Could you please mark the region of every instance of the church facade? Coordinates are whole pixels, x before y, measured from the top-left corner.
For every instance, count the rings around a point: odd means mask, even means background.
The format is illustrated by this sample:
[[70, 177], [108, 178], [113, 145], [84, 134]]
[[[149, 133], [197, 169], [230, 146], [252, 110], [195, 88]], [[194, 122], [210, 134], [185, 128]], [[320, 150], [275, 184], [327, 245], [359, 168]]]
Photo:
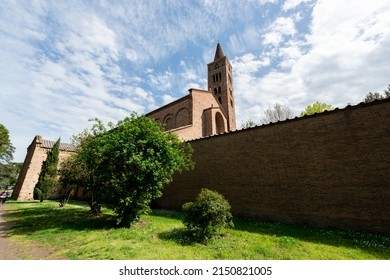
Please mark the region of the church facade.
[[191, 140], [228, 132], [236, 130], [235, 108], [234, 101], [232, 67], [228, 59], [223, 53], [221, 45], [218, 43], [213, 61], [207, 65], [208, 73], [208, 90], [193, 89], [189, 89], [189, 94], [175, 101], [146, 114], [149, 117], [163, 124], [166, 131], [170, 131], [175, 133], [183, 140]]

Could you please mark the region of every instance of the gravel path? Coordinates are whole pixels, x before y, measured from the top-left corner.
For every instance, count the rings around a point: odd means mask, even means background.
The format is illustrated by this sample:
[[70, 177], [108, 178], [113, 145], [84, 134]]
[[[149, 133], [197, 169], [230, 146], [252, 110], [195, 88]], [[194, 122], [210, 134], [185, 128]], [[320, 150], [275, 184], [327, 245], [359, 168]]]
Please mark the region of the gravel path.
[[12, 223], [5, 221], [3, 217], [9, 210], [9, 206], [5, 203], [0, 209], [0, 260], [52, 260], [65, 259], [65, 257], [56, 255], [51, 248], [48, 248], [32, 242], [27, 246], [22, 246], [17, 244], [10, 239], [11, 231], [12, 227]]
[[7, 230], [12, 226], [9, 223], [5, 222], [2, 216], [7, 210], [7, 206], [5, 203], [4, 205], [0, 207], [0, 260], [11, 260], [22, 259], [22, 256], [18, 253], [20, 250], [20, 248], [12, 243], [9, 239], [7, 234]]

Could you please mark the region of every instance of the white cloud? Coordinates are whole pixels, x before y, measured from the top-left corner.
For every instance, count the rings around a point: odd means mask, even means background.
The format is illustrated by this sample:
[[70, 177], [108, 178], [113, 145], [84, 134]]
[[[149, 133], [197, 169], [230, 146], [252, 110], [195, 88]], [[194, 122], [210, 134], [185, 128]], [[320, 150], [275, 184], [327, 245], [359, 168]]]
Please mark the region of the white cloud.
[[[299, 84], [297, 79], [289, 76], [288, 74], [273, 72], [262, 77], [257, 74], [270, 65], [270, 61], [268, 57], [262, 58], [258, 57], [253, 54], [247, 54], [237, 58], [232, 61], [234, 74], [235, 96], [236, 101], [237, 119], [239, 126], [247, 120], [251, 119], [259, 123], [265, 110], [277, 102], [287, 104], [289, 100], [288, 92], [295, 88], [297, 89]], [[286, 83], [290, 87], [286, 88]], [[292, 82], [296, 82], [293, 86]]]
[[291, 36], [295, 35], [297, 31], [295, 26], [295, 22], [293, 18], [291, 17], [279, 17], [267, 28], [266, 32], [267, 31], [263, 36], [264, 39], [263, 42], [264, 45], [270, 44], [275, 46], [276, 47], [280, 45], [285, 39], [285, 36]]
[[263, 44], [268, 45], [266, 44], [271, 44], [275, 46], [277, 46], [282, 42], [283, 38], [281, 33], [277, 32], [269, 32], [263, 35], [264, 39]]
[[162, 96], [163, 104], [164, 105], [168, 104], [176, 100], [177, 98], [167, 94], [166, 94]]
[[285, 47], [281, 47], [278, 51], [278, 55], [282, 60], [279, 66], [285, 69], [289, 69], [294, 66], [297, 61], [302, 57], [303, 53], [302, 48], [304, 45], [304, 43], [300, 41], [296, 41], [290, 40], [286, 45]]
[[279, 1], [277, 0], [260, 0], [260, 4], [265, 5], [263, 4], [270, 3], [276, 3]]
[[[386, 83], [386, 79], [383, 73], [378, 73], [378, 67], [382, 71], [389, 68], [386, 64], [388, 54], [381, 52], [382, 60], [377, 60], [376, 64], [372, 64], [373, 53], [385, 48], [389, 48], [390, 24], [389, 15], [390, 9], [389, 4], [385, 5], [385, 0], [377, 5], [365, 5], [360, 2], [353, 2], [353, 9], [346, 3], [337, 2], [337, 5], [332, 5], [327, 1], [317, 3], [313, 11], [312, 34], [307, 38], [312, 48], [297, 64], [295, 68], [305, 79], [308, 86], [316, 89], [318, 94], [332, 94], [332, 101], [340, 105], [348, 102], [358, 102], [362, 100], [362, 94], [366, 93], [372, 89], [371, 81], [376, 81], [380, 76], [383, 81], [383, 87]], [[346, 88], [345, 84], [354, 85]]]
[[126, 49], [125, 52], [125, 57], [129, 60], [133, 62], [137, 62], [139, 58], [138, 54], [135, 50], [131, 49]]
[[[182, 90], [183, 93], [188, 94], [188, 90], [191, 89], [201, 89], [208, 90], [199, 83], [194, 82], [190, 82], [186, 84], [185, 85]], [[207, 82], [206, 80], [205, 82]]]
[[194, 80], [198, 80], [200, 78], [194, 70], [195, 69], [186, 69], [185, 72], [181, 73], [180, 75], [181, 79], [187, 80], [189, 81]]
[[239, 33], [234, 34], [229, 37], [229, 45], [231, 49], [234, 53], [242, 53], [252, 49], [257, 49], [260, 45], [262, 37], [259, 28], [251, 25], [247, 25], [249, 26], [246, 26], [244, 31]]
[[270, 27], [270, 28], [273, 32], [277, 32], [282, 34], [285, 35], [292, 35], [296, 34], [295, 22], [294, 22], [293, 18], [289, 17], [279, 17], [274, 21]]
[[103, 49], [109, 52], [110, 56], [117, 59], [118, 52], [118, 48], [116, 42], [116, 34], [100, 19], [94, 16], [90, 19], [82, 20], [81, 23], [81, 32], [77, 35], [82, 38], [76, 38], [75, 43], [81, 43], [84, 45], [78, 45], [78, 51], [85, 49], [86, 50], [92, 52], [99, 52]]
[[283, 6], [283, 10], [286, 11], [292, 9], [294, 9], [302, 3], [311, 2], [314, 0], [289, 0], [285, 1], [285, 2]]
[[[0, 20], [1, 27], [6, 24], [5, 20], [12, 22], [23, 18], [23, 22], [12, 26], [12, 32], [19, 35], [0, 38], [4, 43], [0, 48], [6, 67], [0, 67], [1, 79], [1, 92], [0, 100], [3, 116], [7, 116], [7, 123], [14, 137], [12, 141], [18, 144], [15, 156], [16, 160], [22, 160], [26, 149], [20, 149], [20, 145], [26, 148], [36, 134], [40, 134], [46, 138], [55, 139], [61, 136], [63, 141], [67, 141], [70, 136], [89, 126], [88, 119], [98, 117], [105, 122], [121, 120], [132, 111], [142, 113], [155, 106], [154, 97], [142, 88], [127, 84], [125, 75], [118, 61], [120, 54], [116, 33], [109, 27], [106, 22], [92, 13], [86, 13], [79, 17], [80, 11], [69, 9], [66, 14], [60, 13], [53, 13], [57, 17], [49, 19], [56, 24], [50, 25], [45, 25], [46, 15], [44, 10], [37, 11], [30, 7], [23, 8], [17, 5], [13, 5], [14, 14], [9, 14], [7, 19]], [[9, 99], [4, 95], [4, 91], [9, 92]], [[135, 83], [140, 82], [136, 78]]]
[[158, 75], [149, 74], [148, 78], [151, 85], [153, 85], [155, 89], [156, 89], [160, 91], [164, 91], [170, 89], [172, 86], [172, 81], [173, 77], [171, 72], [167, 71], [162, 74]]
[[232, 63], [234, 67], [234, 71], [238, 73], [240, 75], [245, 75], [254, 74], [263, 67], [269, 65], [271, 61], [267, 58], [260, 60], [253, 54], [251, 52], [240, 57], [236, 58], [232, 61]]
[[[245, 69], [245, 62], [235, 73], [235, 91], [239, 122], [243, 123], [248, 119], [260, 120], [264, 112], [268, 107], [277, 102], [288, 105], [297, 115], [308, 105], [318, 101], [325, 102], [343, 108], [349, 103], [355, 104], [362, 101], [366, 93], [370, 91], [382, 91], [389, 82], [387, 73], [390, 73], [390, 66], [388, 62], [388, 51], [390, 47], [390, 5], [385, 1], [375, 1], [375, 5], [357, 1], [347, 2], [321, 1], [315, 5], [312, 15], [312, 22], [310, 26], [310, 33], [298, 40], [294, 23], [298, 17], [284, 18], [279, 17], [269, 26], [268, 31], [264, 36], [264, 44], [273, 44], [273, 48], [264, 51], [258, 59], [267, 58], [271, 59], [270, 71], [262, 76], [247, 73]], [[252, 61], [248, 61], [248, 68], [252, 69]], [[298, 19], [303, 20], [301, 15]]]

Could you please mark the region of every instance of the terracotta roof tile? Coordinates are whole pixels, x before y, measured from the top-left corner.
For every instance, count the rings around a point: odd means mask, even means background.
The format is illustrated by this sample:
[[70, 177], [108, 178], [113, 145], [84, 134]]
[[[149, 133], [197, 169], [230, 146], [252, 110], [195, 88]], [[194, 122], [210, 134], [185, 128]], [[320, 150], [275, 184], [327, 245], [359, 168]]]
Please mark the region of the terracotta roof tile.
[[[60, 147], [58, 148], [62, 151], [75, 152], [77, 148], [76, 146], [72, 144], [64, 143], [60, 142]], [[42, 146], [40, 147], [47, 148], [52, 148], [56, 142], [56, 141], [47, 140], [43, 140], [42, 142]]]

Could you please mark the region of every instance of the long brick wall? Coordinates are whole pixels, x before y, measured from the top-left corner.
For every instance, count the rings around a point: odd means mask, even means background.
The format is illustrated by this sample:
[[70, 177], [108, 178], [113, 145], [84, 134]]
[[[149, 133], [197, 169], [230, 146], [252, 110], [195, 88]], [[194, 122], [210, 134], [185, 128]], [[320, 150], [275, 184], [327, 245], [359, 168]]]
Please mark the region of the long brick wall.
[[233, 214], [266, 220], [294, 224], [390, 233], [390, 99], [368, 103], [316, 115], [258, 127], [189, 142], [194, 150], [195, 170], [175, 175], [173, 183], [165, 187], [163, 197], [156, 202], [162, 208], [180, 209], [183, 203], [193, 200], [202, 187], [212, 189], [223, 194], [231, 202]]

